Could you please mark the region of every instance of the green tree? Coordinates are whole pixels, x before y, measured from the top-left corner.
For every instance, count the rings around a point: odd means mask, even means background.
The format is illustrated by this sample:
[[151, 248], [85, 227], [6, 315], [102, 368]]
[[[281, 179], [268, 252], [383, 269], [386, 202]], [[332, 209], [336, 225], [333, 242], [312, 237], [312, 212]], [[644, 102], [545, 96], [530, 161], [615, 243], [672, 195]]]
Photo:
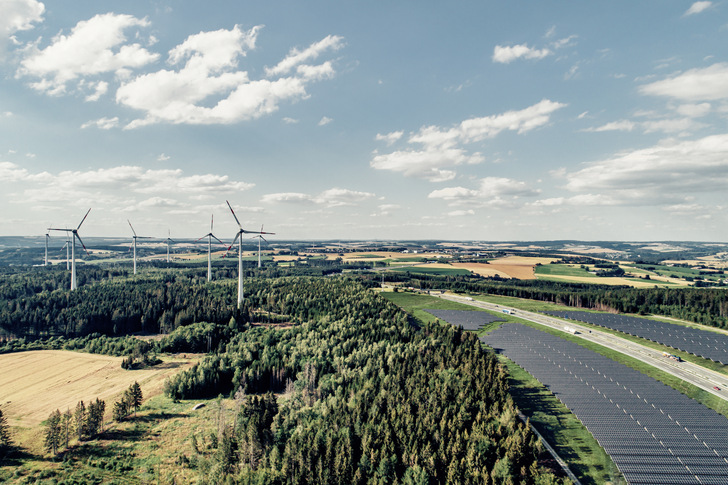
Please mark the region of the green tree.
[[134, 410], [136, 417], [136, 412], [141, 405], [142, 404], [143, 396], [141, 388], [138, 382], [135, 381], [133, 385], [129, 388], [130, 394], [130, 403]]
[[88, 434], [91, 437], [96, 435], [103, 430], [103, 420], [105, 409], [105, 402], [97, 398], [95, 402], [92, 402], [89, 406], [86, 422], [86, 426]]
[[46, 422], [45, 441], [45, 449], [55, 455], [62, 442], [61, 415], [58, 409], [50, 414]]
[[87, 414], [86, 408], [83, 401], [79, 401], [74, 411], [73, 418], [74, 429], [78, 440], [81, 441], [87, 434], [86, 426]]
[[2, 410], [0, 408], [0, 451], [4, 451], [12, 445], [9, 426], [7, 423], [7, 418], [3, 414]]

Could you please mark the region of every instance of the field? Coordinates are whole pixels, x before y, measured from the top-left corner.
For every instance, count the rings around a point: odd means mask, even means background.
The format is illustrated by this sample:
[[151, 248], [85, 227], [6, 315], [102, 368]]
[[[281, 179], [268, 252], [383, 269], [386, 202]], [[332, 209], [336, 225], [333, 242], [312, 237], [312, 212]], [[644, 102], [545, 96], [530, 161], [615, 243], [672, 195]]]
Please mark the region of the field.
[[621, 266], [628, 274], [644, 277], [649, 274], [650, 279], [643, 279], [639, 277], [603, 277], [590, 273], [595, 268], [588, 266], [584, 269], [580, 265], [572, 264], [545, 264], [537, 267], [535, 273], [538, 279], [553, 281], [562, 281], [609, 285], [624, 285], [639, 288], [651, 288], [657, 286], [666, 286], [687, 285], [684, 281], [674, 280], [667, 278], [663, 278], [656, 274], [645, 271], [641, 269], [625, 266]]
[[145, 395], [149, 396], [160, 393], [165, 379], [183, 369], [190, 367], [196, 360], [196, 356], [165, 358], [163, 363], [152, 368], [126, 371], [120, 365], [123, 358], [58, 350], [41, 350], [0, 355], [0, 394], [2, 398], [2, 409], [11, 426], [22, 428], [36, 428], [54, 410], [74, 409], [78, 401], [82, 400], [87, 403], [97, 398], [107, 401], [106, 410], [110, 417], [113, 400], [135, 381], [139, 382]]

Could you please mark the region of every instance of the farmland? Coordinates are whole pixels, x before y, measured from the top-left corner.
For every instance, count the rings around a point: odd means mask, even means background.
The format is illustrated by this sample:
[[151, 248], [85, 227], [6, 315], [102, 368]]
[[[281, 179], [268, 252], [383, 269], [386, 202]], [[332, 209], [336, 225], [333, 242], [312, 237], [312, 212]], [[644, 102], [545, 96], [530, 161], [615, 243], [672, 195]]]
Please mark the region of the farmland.
[[2, 408], [12, 425], [22, 427], [33, 427], [42, 421], [55, 409], [73, 409], [79, 400], [89, 402], [93, 399], [113, 400], [136, 380], [150, 396], [161, 392], [164, 380], [172, 375], [193, 365], [196, 359], [192, 357], [167, 357], [162, 364], [150, 368], [130, 371], [121, 368], [122, 358], [109, 356], [58, 350], [40, 350], [0, 355], [0, 388], [3, 394]]

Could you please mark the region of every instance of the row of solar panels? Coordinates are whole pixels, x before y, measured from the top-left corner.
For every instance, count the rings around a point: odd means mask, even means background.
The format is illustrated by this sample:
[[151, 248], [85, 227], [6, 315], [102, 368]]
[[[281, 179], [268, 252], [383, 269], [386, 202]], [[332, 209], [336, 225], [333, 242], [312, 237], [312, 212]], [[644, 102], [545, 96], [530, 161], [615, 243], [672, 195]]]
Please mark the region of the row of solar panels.
[[611, 360], [576, 344], [530, 327], [517, 324], [506, 324], [481, 339], [488, 345], [503, 353], [522, 367], [550, 389], [582, 422], [612, 458], [629, 483], [672, 484], [728, 484], [728, 419], [669, 387], [628, 367]]
[[728, 363], [728, 335], [724, 335], [713, 332], [641, 318], [624, 315], [604, 313], [597, 313], [581, 311], [564, 310], [544, 312], [549, 315], [589, 323], [643, 338], [717, 362]]
[[456, 326], [462, 326], [464, 330], [476, 331], [485, 325], [498, 321], [504, 321], [503, 319], [490, 313], [482, 311], [443, 310], [427, 309], [425, 311], [444, 321]]

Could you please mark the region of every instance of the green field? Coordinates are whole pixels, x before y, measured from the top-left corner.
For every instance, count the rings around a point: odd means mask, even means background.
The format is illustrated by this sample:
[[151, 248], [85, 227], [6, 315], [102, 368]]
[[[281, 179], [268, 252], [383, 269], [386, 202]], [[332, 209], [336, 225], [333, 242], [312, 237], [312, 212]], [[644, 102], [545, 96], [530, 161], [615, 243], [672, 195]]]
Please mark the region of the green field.
[[431, 268], [425, 267], [406, 267], [400, 268], [394, 267], [388, 269], [388, 271], [407, 272], [413, 274], [426, 274], [451, 276], [460, 275], [466, 276], [472, 273], [469, 270], [461, 268], [449, 268], [435, 267]]
[[562, 264], [546, 264], [535, 267], [535, 275], [540, 276], [554, 275], [563, 276], [569, 276], [588, 277], [599, 278], [595, 275], [590, 273], [581, 267]]

